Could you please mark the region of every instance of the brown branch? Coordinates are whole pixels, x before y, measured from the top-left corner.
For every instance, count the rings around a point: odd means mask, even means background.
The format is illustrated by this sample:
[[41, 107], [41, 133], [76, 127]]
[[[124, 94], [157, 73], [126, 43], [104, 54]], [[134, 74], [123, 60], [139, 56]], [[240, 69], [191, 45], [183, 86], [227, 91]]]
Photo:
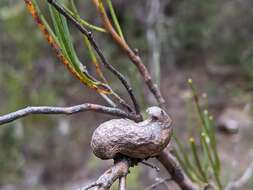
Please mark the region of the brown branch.
[[128, 113], [122, 110], [117, 108], [113, 108], [95, 104], [85, 103], [87, 104], [82, 104], [70, 107], [52, 107], [48, 106], [34, 107], [29, 107], [1, 116], [0, 117], [0, 125], [25, 117], [32, 114], [64, 114], [68, 115], [87, 111], [93, 111], [97, 112], [111, 115], [130, 119], [136, 121], [140, 121], [141, 118], [137, 115], [130, 113]]
[[[80, 188], [80, 190], [86, 190], [91, 188], [95, 186], [97, 186], [96, 190], [108, 190], [116, 180], [120, 179], [121, 182], [120, 183], [122, 187], [123, 188], [124, 186], [125, 181], [124, 180], [125, 176], [128, 174], [130, 165], [130, 161], [127, 159], [122, 159], [114, 164], [112, 167], [107, 170], [100, 176], [96, 182], [83, 188]], [[124, 189], [120, 189], [120, 190], [124, 190]]]
[[123, 51], [136, 66], [148, 87], [151, 92], [152, 92], [159, 104], [159, 106], [165, 109], [165, 101], [157, 85], [153, 82], [150, 74], [144, 63], [143, 63], [141, 58], [136, 51], [132, 50], [126, 42], [126, 41], [119, 36], [113, 27], [110, 21], [102, 4], [102, 0], [92, 0], [100, 14], [103, 24], [107, 31], [115, 42]]
[[128, 92], [131, 98], [135, 108], [136, 113], [139, 114], [140, 114], [140, 110], [137, 101], [133, 92], [133, 90], [130, 86], [129, 82], [125, 79], [124, 75], [122, 74], [116, 69], [108, 62], [107, 61], [101, 50], [94, 39], [92, 32], [88, 30], [84, 27], [71, 15], [66, 11], [64, 7], [59, 4], [58, 4], [56, 0], [48, 0], [48, 1], [58, 12], [64, 16], [75, 25], [77, 29], [87, 37], [91, 44], [94, 49], [99, 57], [104, 66], [114, 74], [121, 82], [124, 86]]
[[156, 158], [158, 159], [170, 174], [171, 175], [171, 179], [175, 181], [180, 187], [183, 190], [197, 190], [199, 189], [186, 175], [182, 169], [178, 162], [174, 157], [173, 154], [172, 156], [168, 150], [163, 150]]

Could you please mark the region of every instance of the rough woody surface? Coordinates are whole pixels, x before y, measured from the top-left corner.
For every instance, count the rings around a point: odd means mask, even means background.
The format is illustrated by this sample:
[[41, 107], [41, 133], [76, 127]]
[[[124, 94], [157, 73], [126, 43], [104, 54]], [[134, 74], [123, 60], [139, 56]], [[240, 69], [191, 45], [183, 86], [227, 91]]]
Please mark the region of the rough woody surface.
[[170, 140], [172, 133], [171, 120], [165, 111], [158, 107], [151, 107], [147, 109], [147, 113], [149, 114], [149, 118], [143, 122], [137, 123], [133, 121], [126, 119], [114, 119], [103, 123], [94, 131], [91, 142], [91, 146], [93, 151], [96, 156], [102, 159], [111, 159], [120, 154], [128, 156], [133, 158], [137, 158], [144, 159], [149, 157], [153, 157], [160, 153], [168, 144]]

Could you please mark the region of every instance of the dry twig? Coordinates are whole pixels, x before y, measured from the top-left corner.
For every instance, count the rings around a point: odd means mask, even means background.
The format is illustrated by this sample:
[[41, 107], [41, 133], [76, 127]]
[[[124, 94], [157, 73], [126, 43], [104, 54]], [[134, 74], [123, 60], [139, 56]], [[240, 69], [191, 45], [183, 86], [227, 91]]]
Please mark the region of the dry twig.
[[115, 181], [119, 179], [120, 180], [119, 184], [120, 190], [125, 190], [125, 178], [129, 171], [129, 168], [131, 164], [131, 161], [127, 159], [124, 159], [124, 158], [119, 161], [115, 163], [112, 167], [105, 171], [106, 172], [102, 174], [95, 183], [92, 183], [92, 184], [82, 188], [79, 189], [82, 190], [87, 190], [91, 188], [96, 186], [97, 187], [96, 190], [106, 190], [110, 189], [110, 188]]
[[101, 113], [109, 114], [110, 115], [117, 116], [125, 118], [128, 118], [135, 121], [140, 121], [140, 117], [134, 114], [130, 113], [128, 113], [122, 110], [117, 108], [113, 108], [95, 104], [85, 103], [87, 104], [82, 104], [70, 107], [53, 107], [47, 106], [33, 107], [29, 107], [1, 116], [0, 117], [0, 125], [3, 124], [7, 123], [32, 114], [64, 114], [68, 115], [87, 111], [93, 111]]
[[167, 182], [171, 180], [171, 178], [168, 178], [164, 179], [160, 179], [155, 183], [144, 189], [146, 190], [150, 190], [154, 189], [159, 186], [159, 185]]
[[250, 179], [253, 174], [253, 161], [243, 173], [241, 177], [238, 179], [229, 183], [227, 187], [226, 186], [225, 190], [232, 190], [239, 189], [245, 185]]
[[160, 170], [160, 168], [156, 166], [151, 163], [143, 161], [141, 161], [141, 163], [151, 168], [156, 170], [158, 173]]

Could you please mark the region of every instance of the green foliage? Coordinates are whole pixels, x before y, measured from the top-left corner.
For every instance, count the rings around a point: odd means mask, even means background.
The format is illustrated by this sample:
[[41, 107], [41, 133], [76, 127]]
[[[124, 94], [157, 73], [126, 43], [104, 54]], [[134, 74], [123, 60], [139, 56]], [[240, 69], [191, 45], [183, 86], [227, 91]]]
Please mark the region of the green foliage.
[[116, 14], [112, 3], [111, 0], [106, 0], [106, 2], [109, 8], [110, 14], [111, 14], [114, 25], [119, 35], [123, 40], [124, 38], [123, 33], [120, 25]]
[[190, 178], [201, 186], [206, 186], [207, 184], [211, 184], [215, 181], [215, 189], [223, 190], [223, 187], [221, 183], [221, 174], [220, 176], [221, 168], [219, 156], [217, 149], [217, 145], [214, 127], [213, 120], [212, 116], [210, 116], [207, 110], [203, 110], [201, 106], [199, 101], [199, 97], [196, 89], [191, 79], [189, 79], [188, 82], [192, 92], [192, 94], [200, 121], [200, 129], [197, 129], [198, 137], [198, 145], [196, 141], [196, 138], [192, 137], [189, 138], [190, 148], [191, 155], [185, 152], [185, 149], [182, 142], [175, 136], [174, 137], [175, 141], [177, 145], [177, 150], [175, 150], [175, 155], [184, 169], [186, 173]]
[[244, 56], [241, 62], [243, 66], [243, 68], [245, 71], [249, 79], [250, 79], [249, 84], [252, 88], [253, 86], [253, 51], [250, 51], [249, 53]]
[[141, 169], [139, 167], [135, 167], [130, 169], [131, 175], [130, 174], [127, 178], [127, 185], [128, 189], [135, 190], [143, 189], [142, 188], [142, 184], [141, 186], [140, 181]]
[[205, 1], [199, 0], [191, 0], [179, 2], [176, 8], [176, 17], [177, 21], [175, 25], [175, 36], [177, 41], [178, 47], [182, 51], [189, 52], [193, 51], [198, 51], [206, 48], [206, 43], [207, 41], [206, 36], [212, 25], [213, 18], [213, 14], [215, 10], [215, 6], [217, 5], [215, 0], [209, 0]]
[[[56, 53], [58, 58], [66, 67], [70, 72], [73, 75], [80, 81], [89, 88], [94, 89], [99, 93], [104, 93], [108, 94], [112, 93], [108, 85], [101, 82], [97, 80], [89, 74], [86, 68], [80, 61], [78, 57], [74, 48], [69, 30], [68, 24], [66, 18], [57, 11], [54, 6], [48, 3], [50, 12], [51, 19], [53, 22], [54, 27], [54, 31], [53, 31], [43, 15], [40, 10], [40, 7], [35, 0], [32, 0], [32, 3], [26, 2], [27, 9], [30, 13], [35, 21], [38, 27], [48, 42]], [[56, 4], [66, 11], [68, 11], [64, 5], [64, 1], [60, 1], [58, 5], [58, 2], [55, 2]], [[80, 21], [80, 16], [77, 16], [76, 22]], [[76, 11], [74, 15], [75, 15], [79, 14]], [[71, 15], [73, 16], [72, 12]], [[87, 34], [88, 36], [88, 31]]]

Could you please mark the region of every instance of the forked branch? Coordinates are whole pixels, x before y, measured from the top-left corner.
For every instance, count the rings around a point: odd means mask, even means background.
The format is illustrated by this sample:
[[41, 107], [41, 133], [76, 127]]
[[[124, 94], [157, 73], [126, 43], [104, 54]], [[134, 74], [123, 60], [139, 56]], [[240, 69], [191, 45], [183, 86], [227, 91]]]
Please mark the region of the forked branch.
[[130, 48], [126, 41], [119, 36], [112, 25], [103, 6], [103, 4], [101, 0], [92, 0], [95, 5], [96, 6], [102, 20], [103, 24], [107, 31], [111, 36], [114, 41], [123, 51], [136, 66], [152, 94], [154, 95], [161, 108], [165, 109], [165, 101], [158, 87], [153, 81], [149, 72], [138, 53]]
[[[51, 46], [58, 58], [67, 68], [77, 79], [90, 88], [94, 89], [99, 93], [104, 95], [105, 98], [105, 94], [112, 94], [123, 107], [132, 112], [132, 108], [121, 98], [114, 92], [113, 91], [109, 85], [98, 82], [94, 83], [90, 82], [88, 82], [81, 76], [70, 63], [69, 59], [66, 57], [62, 51], [62, 49], [57, 42], [55, 37], [53, 37], [52, 32], [50, 32], [39, 12], [34, 5], [32, 1], [33, 0], [24, 0], [25, 3], [28, 11], [29, 11], [45, 38]], [[107, 100], [109, 100], [108, 97]]]
[[91, 184], [81, 188], [78, 190], [87, 190], [93, 187], [97, 187], [96, 190], [106, 190], [110, 189], [110, 188], [115, 181], [119, 179], [119, 190], [125, 190], [125, 178], [129, 171], [130, 164], [130, 160], [126, 159], [123, 159], [119, 161], [115, 163], [115, 164], [99, 177], [97, 181]]
[[113, 108], [95, 104], [85, 103], [87, 104], [82, 104], [70, 107], [53, 107], [47, 106], [33, 107], [29, 107], [1, 116], [0, 117], [0, 125], [25, 117], [32, 114], [63, 114], [68, 115], [78, 113], [80, 112], [91, 111], [107, 114], [114, 116], [116, 116], [130, 119], [136, 121], [140, 121], [140, 117], [134, 114], [130, 113], [128, 113], [122, 110], [117, 108]]

